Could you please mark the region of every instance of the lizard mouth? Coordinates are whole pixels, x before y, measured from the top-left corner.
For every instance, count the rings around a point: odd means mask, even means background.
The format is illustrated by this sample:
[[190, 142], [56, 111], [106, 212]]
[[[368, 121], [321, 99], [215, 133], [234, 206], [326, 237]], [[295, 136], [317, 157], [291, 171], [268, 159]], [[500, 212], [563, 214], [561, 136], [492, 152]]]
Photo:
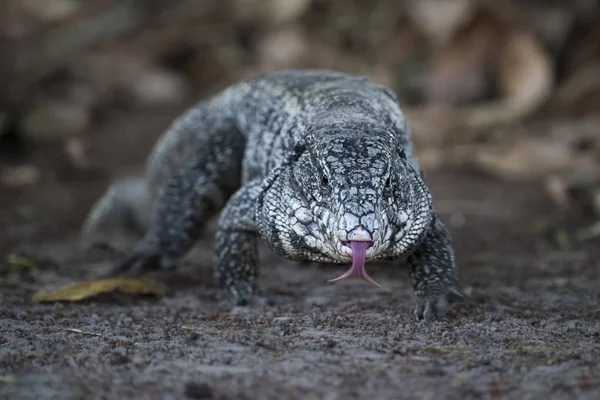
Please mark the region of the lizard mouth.
[[343, 274], [337, 278], [328, 280], [329, 283], [351, 278], [362, 279], [375, 286], [380, 287], [382, 286], [373, 280], [368, 274], [365, 269], [366, 250], [374, 245], [374, 243], [370, 241], [351, 241], [347, 242], [343, 241], [341, 245], [351, 247], [352, 251], [352, 266]]

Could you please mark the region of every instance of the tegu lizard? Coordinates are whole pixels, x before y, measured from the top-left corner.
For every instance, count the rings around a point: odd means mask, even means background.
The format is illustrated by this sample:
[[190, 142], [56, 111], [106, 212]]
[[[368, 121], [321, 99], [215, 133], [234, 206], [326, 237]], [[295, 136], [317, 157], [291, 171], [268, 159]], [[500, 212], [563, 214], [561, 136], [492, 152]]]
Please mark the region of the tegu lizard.
[[214, 274], [236, 304], [246, 304], [260, 297], [258, 286], [258, 240], [262, 239], [275, 254], [288, 260], [351, 264], [347, 272], [331, 281], [357, 277], [378, 286], [365, 270], [365, 263], [376, 261], [408, 266], [417, 301], [414, 313], [417, 319], [443, 318], [452, 301], [464, 297], [457, 288], [458, 277], [451, 237], [434, 210], [431, 195], [417, 160], [409, 128], [393, 91], [366, 78], [328, 70], [280, 70], [266, 73], [233, 85], [193, 106], [174, 121], [157, 143], [149, 157], [144, 177], [115, 182], [93, 208], [84, 224], [84, 232], [92, 232], [109, 216], [119, 216], [135, 224], [146, 233], [133, 251], [115, 267], [114, 272], [138, 273], [148, 267], [174, 268], [177, 262], [195, 243], [208, 219], [219, 212], [214, 253]]

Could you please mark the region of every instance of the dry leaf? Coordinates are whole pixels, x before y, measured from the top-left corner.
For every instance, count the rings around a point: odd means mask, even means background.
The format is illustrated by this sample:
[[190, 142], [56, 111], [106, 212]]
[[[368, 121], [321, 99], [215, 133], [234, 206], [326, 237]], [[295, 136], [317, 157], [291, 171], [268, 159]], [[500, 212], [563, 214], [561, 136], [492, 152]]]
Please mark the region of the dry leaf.
[[510, 35], [500, 54], [498, 76], [500, 91], [504, 94], [501, 100], [476, 106], [465, 114], [465, 122], [468, 127], [478, 129], [487, 128], [495, 125], [509, 123], [523, 118], [538, 110], [543, 103], [547, 100], [552, 91], [554, 82], [552, 60], [533, 36], [522, 32], [517, 32]]
[[[469, 14], [470, 19], [461, 23], [461, 25], [439, 50], [434, 60], [434, 69], [428, 86], [428, 97], [431, 102], [420, 107], [406, 110], [407, 118], [414, 128], [416, 141], [434, 145], [466, 144], [482, 138], [491, 128], [519, 121], [539, 110], [549, 97], [554, 87], [554, 81], [552, 60], [535, 36], [520, 28], [514, 20], [514, 9], [502, 6], [495, 7], [487, 3], [478, 3], [478, 11]], [[498, 94], [489, 100], [492, 94], [492, 82], [496, 84]]]
[[126, 278], [107, 278], [107, 279], [79, 282], [72, 283], [52, 291], [48, 291], [42, 290], [35, 294], [32, 299], [33, 303], [46, 302], [73, 301], [79, 301], [91, 297], [115, 291], [137, 295], [148, 295], [161, 296], [164, 292], [157, 287], [136, 279]]

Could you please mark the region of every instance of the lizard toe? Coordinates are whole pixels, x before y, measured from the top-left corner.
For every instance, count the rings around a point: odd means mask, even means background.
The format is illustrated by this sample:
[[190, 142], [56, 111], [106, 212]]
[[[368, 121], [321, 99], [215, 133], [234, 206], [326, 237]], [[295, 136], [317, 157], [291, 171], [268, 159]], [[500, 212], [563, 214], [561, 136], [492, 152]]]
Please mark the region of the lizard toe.
[[413, 312], [416, 319], [418, 321], [430, 322], [434, 320], [442, 320], [446, 315], [452, 305], [452, 304], [465, 301], [469, 298], [455, 287], [450, 287], [442, 291], [436, 290], [431, 293], [418, 297], [417, 304]]
[[441, 290], [438, 288], [431, 288], [428, 293], [418, 296], [417, 304], [413, 311], [416, 320], [419, 321], [430, 322], [434, 320], [440, 320], [444, 319], [453, 303], [459, 303], [468, 300], [467, 295], [453, 286]]
[[447, 294], [441, 294], [434, 296], [420, 298], [413, 312], [417, 321], [430, 322], [443, 319], [445, 317], [450, 305]]

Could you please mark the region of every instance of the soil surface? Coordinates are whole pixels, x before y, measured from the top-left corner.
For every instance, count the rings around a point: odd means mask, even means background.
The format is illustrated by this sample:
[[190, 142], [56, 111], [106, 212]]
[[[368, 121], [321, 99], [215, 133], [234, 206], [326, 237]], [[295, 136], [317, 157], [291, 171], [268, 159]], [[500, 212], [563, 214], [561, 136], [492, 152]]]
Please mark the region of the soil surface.
[[[35, 260], [36, 268], [26, 270], [4, 266], [0, 278], [0, 397], [8, 399], [274, 399], [303, 398], [350, 399], [354, 398], [453, 399], [506, 398], [522, 399], [561, 398], [600, 399], [600, 251], [593, 242], [582, 243], [573, 239], [577, 228], [592, 223], [576, 210], [558, 211], [539, 184], [509, 183], [463, 171], [432, 172], [427, 176], [440, 214], [454, 237], [462, 287], [471, 300], [455, 306], [444, 321], [427, 324], [415, 322], [410, 314], [415, 302], [406, 269], [372, 265], [370, 275], [384, 287], [380, 290], [356, 281], [327, 284], [326, 280], [341, 274], [346, 267], [299, 264], [281, 261], [263, 248], [261, 284], [267, 294], [282, 296], [287, 301], [281, 305], [231, 308], [213, 278], [210, 266], [213, 226], [176, 272], [150, 272], [142, 278], [165, 286], [167, 294], [160, 298], [145, 298], [116, 294], [76, 303], [30, 304], [31, 295], [39, 289], [47, 289], [104, 272], [114, 261], [114, 255], [98, 250], [91, 251], [78, 241], [77, 230], [90, 206], [114, 176], [138, 170], [155, 139], [182, 107], [167, 110], [132, 110], [101, 116], [101, 126], [84, 139], [93, 163], [102, 167], [100, 172], [80, 171], [69, 167], [59, 146], [45, 145], [33, 150], [27, 160], [41, 169], [44, 179], [32, 188], [17, 192], [0, 191], [0, 256], [15, 254]], [[114, 239], [121, 247], [132, 243]]]

